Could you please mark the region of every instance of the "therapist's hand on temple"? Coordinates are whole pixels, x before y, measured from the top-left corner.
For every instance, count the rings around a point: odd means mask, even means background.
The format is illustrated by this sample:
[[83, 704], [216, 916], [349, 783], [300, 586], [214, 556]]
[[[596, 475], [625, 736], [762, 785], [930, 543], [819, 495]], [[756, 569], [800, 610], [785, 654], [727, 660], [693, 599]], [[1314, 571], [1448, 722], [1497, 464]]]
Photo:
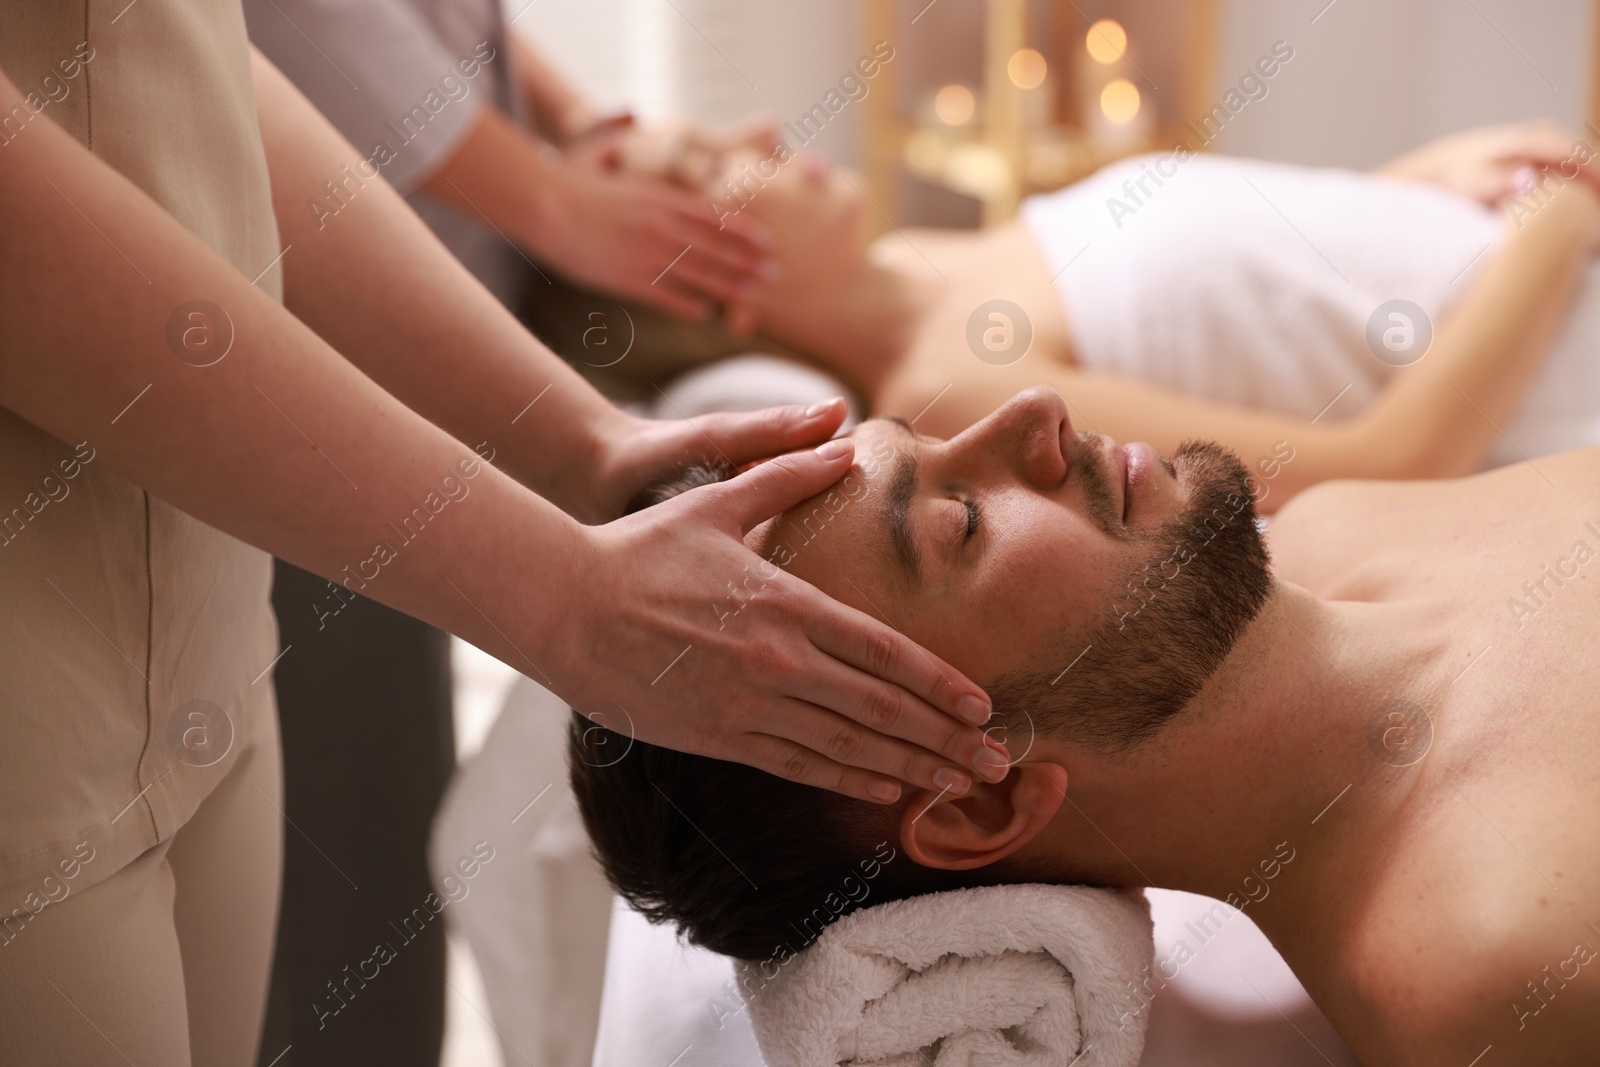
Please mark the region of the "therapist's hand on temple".
[[603, 126], [593, 134], [564, 148], [564, 155], [593, 165], [656, 177], [693, 192], [702, 192], [722, 170], [725, 155], [743, 150], [764, 158], [779, 151], [778, 121], [761, 114], [719, 130], [709, 130], [693, 122], [667, 120], [639, 126], [630, 120]]
[[703, 194], [680, 187], [658, 174], [631, 172], [617, 163], [609, 149], [591, 147], [558, 155], [492, 107], [482, 110], [466, 139], [420, 186], [421, 190], [473, 218], [481, 218], [534, 257], [585, 286], [652, 305], [681, 316], [702, 320], [718, 308], [748, 308], [762, 281], [775, 271], [765, 230], [749, 216], [719, 219]]
[[[715, 132], [690, 122], [668, 121], [637, 126], [631, 119], [602, 125], [592, 134], [566, 146], [563, 155], [578, 166], [645, 176], [707, 198], [724, 199], [726, 189], [708, 193], [716, 176], [722, 174], [726, 155], [736, 151], [751, 152], [762, 159], [771, 156], [780, 149], [777, 121], [767, 116], [758, 115]], [[721, 299], [723, 328], [737, 336], [754, 336], [760, 324], [760, 313], [748, 290], [745, 299]], [[718, 208], [719, 230], [725, 221], [736, 228], [737, 215]]]
[[742, 537], [762, 521], [826, 489], [850, 470], [854, 446], [842, 438], [815, 450], [780, 456], [722, 484], [706, 486], [591, 531], [582, 558], [561, 564], [565, 613], [545, 646], [559, 654], [544, 660], [554, 689], [594, 722], [643, 741], [752, 765], [777, 775], [872, 802], [891, 803], [900, 797], [903, 782], [919, 788], [965, 793], [975, 776], [1004, 777], [1005, 754], [987, 742], [980, 728], [991, 707], [979, 686], [896, 631], [776, 568], [746, 546]]
[[[270, 64], [257, 56], [253, 67], [259, 120], [285, 238], [304, 243], [284, 281], [287, 310], [54, 123], [39, 123], [0, 168], [0, 231], [18, 254], [0, 256], [0, 318], [8, 347], [0, 361], [0, 389], [9, 413], [67, 441], [91, 437], [107, 469], [207, 523], [333, 580], [351, 581], [353, 563], [367, 595], [453, 632], [531, 672], [581, 710], [614, 707], [640, 738], [748, 763], [864, 798], [893, 799], [901, 781], [958, 792], [987, 746], [977, 726], [989, 707], [979, 688], [899, 634], [786, 574], [773, 573], [732, 619], [717, 614], [729, 583], [769, 568], [741, 539], [757, 522], [825, 489], [849, 470], [851, 443], [778, 457], [727, 483], [703, 488], [605, 526], [585, 527], [493, 465], [478, 463], [462, 440], [511, 439], [509, 397], [531, 404], [550, 389], [542, 414], [514, 428], [530, 459], [519, 472], [558, 489], [608, 475], [621, 488], [625, 464], [602, 470], [586, 463], [605, 451], [584, 445], [591, 430], [616, 425], [603, 398], [524, 330], [434, 239], [385, 182], [369, 186], [356, 210], [320, 232], [292, 207], [352, 150]], [[250, 343], [208, 375], [170, 350], [161, 325], [198, 292], [215, 300]], [[63, 240], [83, 218], [102, 220], [114, 244], [143, 251], [153, 276], [140, 276], [90, 238]], [[734, 454], [757, 450], [762, 416], [687, 423], [696, 432], [727, 432]], [[791, 415], [766, 416], [777, 437], [826, 437], [843, 415], [833, 404], [804, 424]], [[398, 515], [429, 522], [422, 546], [395, 550], [387, 523]], [[279, 397], [316, 427], [317, 449], [285, 446], [297, 423], [266, 398]], [[645, 449], [657, 462], [688, 439], [680, 427]], [[63, 314], [39, 314], [77, 290], [97, 294]], [[131, 417], [106, 434], [104, 419], [143, 393]], [[0, 71], [0, 113], [22, 98]], [[471, 192], [441, 171], [440, 183], [470, 207]], [[442, 361], [444, 345], [477, 358]], [[356, 484], [329, 454], [359, 473]]]
[[707, 319], [721, 307], [747, 304], [774, 270], [766, 231], [751, 219], [731, 217], [720, 223], [704, 196], [650, 176], [574, 159], [552, 169], [544, 186], [546, 203], [538, 233], [529, 233], [530, 243], [552, 264], [579, 282], [695, 320]]

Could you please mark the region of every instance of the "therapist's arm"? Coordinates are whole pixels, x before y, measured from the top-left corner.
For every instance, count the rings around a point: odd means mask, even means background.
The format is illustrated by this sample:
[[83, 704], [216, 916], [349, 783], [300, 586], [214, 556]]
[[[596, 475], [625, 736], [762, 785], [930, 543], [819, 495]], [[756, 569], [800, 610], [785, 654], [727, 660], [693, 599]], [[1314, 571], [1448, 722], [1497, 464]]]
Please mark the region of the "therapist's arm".
[[748, 304], [768, 272], [767, 235], [757, 222], [728, 215], [720, 221], [705, 197], [652, 176], [555, 154], [494, 107], [481, 108], [463, 142], [419, 187], [471, 218], [480, 218], [548, 265], [593, 288], [646, 303], [690, 319], [704, 320], [722, 307]]
[[535, 129], [558, 148], [593, 130], [601, 117], [575, 88], [512, 28], [508, 27], [505, 37], [507, 45], [512, 54], [517, 83], [515, 90], [519, 92], [534, 120]]
[[[382, 178], [360, 181], [359, 154], [270, 62], [255, 51], [255, 93], [281, 241], [289, 249], [282, 260], [285, 305], [295, 316], [402, 402], [469, 444], [488, 442], [504, 470], [586, 522], [604, 522], [618, 515], [634, 491], [689, 464], [723, 457], [737, 464], [816, 441], [817, 428], [798, 421], [796, 412], [775, 412], [753, 424], [744, 417], [662, 423], [628, 416], [603, 398], [569, 366], [547, 350], [465, 270]], [[346, 183], [343, 206], [325, 195], [329, 179]]]
[[[563, 156], [495, 107], [495, 83], [502, 76], [526, 79], [516, 60], [528, 50], [513, 34], [493, 35], [469, 47], [449, 44], [415, 6], [391, 0], [244, 0], [251, 40], [361, 152], [360, 160], [372, 158], [380, 143], [389, 149], [379, 158], [385, 178], [407, 196], [421, 190], [507, 237], [546, 271], [559, 272], [588, 287], [639, 301], [689, 318], [706, 318], [720, 307], [744, 309], [767, 269], [756, 228], [745, 218], [721, 227], [704, 197], [662, 182], [598, 166], [592, 151]], [[542, 68], [542, 114], [562, 125], [585, 121], [580, 102], [553, 72]], [[421, 104], [429, 93], [445, 102], [426, 109]], [[320, 182], [346, 180], [337, 172], [317, 176]], [[358, 157], [340, 160], [355, 169]], [[309, 211], [303, 198], [296, 213]], [[513, 80], [510, 91], [526, 91]]]
[[[742, 762], [869, 800], [894, 777], [933, 789], [937, 770], [975, 763], [982, 735], [951, 717], [961, 700], [982, 704], [975, 686], [898, 634], [780, 573], [737, 624], [718, 629], [712, 608], [728, 579], [762, 563], [739, 539], [743, 528], [829, 484], [847, 469], [850, 454], [797, 453], [607, 527], [586, 528], [487, 464], [474, 465], [471, 450], [390, 395], [176, 222], [144, 194], [45, 118], [0, 153], [0, 404], [63, 441], [89, 441], [109, 469], [216, 527], [333, 580], [365, 575], [352, 589], [459, 634], [586, 709], [605, 709], [608, 723], [662, 744]], [[426, 300], [458, 303], [452, 351], [480, 338], [471, 321], [479, 311], [458, 264], [412, 229], [420, 226], [391, 189], [366, 189], [373, 247], [324, 275], [336, 305], [343, 291], [352, 316], [361, 314], [364, 282], [393, 289], [394, 322], [367, 322], [372, 329], [407, 327], [402, 302], [420, 278], [433, 285]], [[179, 307], [200, 298], [224, 308], [236, 337], [225, 359], [195, 367], [169, 348], [168, 327]], [[576, 383], [550, 395], [546, 417], [574, 428], [595, 402]], [[402, 543], [388, 526], [420, 507], [436, 513], [414, 542]], [[21, 105], [21, 94], [0, 74], [0, 111]], [[393, 259], [385, 231], [416, 239]], [[319, 117], [302, 127], [308, 144], [328, 136]], [[452, 391], [448, 362], [439, 360], [435, 391]], [[529, 346], [523, 356], [558, 371], [550, 354]], [[818, 421], [824, 434], [838, 423], [837, 409]]]

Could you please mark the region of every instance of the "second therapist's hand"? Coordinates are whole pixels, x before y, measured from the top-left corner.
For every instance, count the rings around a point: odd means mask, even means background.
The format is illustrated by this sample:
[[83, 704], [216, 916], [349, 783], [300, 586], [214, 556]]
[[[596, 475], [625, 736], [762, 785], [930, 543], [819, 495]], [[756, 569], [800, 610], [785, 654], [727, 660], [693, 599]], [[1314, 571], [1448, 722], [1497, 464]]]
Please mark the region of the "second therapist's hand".
[[[891, 803], [900, 797], [903, 784], [961, 795], [969, 789], [975, 774], [990, 781], [1005, 777], [1006, 755], [987, 742], [979, 726], [989, 715], [990, 701], [973, 682], [896, 631], [764, 561], [741, 538], [759, 523], [832, 485], [850, 469], [854, 446], [841, 438], [812, 451], [783, 455], [724, 483], [706, 486], [588, 532], [579, 558], [563, 564], [561, 620], [542, 645], [558, 654], [549, 660], [552, 688], [595, 722], [650, 743], [747, 764], [786, 778], [872, 802]], [[744, 591], [744, 607], [727, 618], [730, 581]]]
[[747, 305], [775, 268], [768, 252], [769, 237], [760, 225], [748, 219], [728, 218], [720, 222], [705, 197], [655, 177], [584, 162], [580, 157], [553, 168], [541, 192], [544, 203], [537, 226], [527, 236], [541, 257], [562, 272], [590, 287], [643, 302], [688, 319], [705, 320], [722, 307]]

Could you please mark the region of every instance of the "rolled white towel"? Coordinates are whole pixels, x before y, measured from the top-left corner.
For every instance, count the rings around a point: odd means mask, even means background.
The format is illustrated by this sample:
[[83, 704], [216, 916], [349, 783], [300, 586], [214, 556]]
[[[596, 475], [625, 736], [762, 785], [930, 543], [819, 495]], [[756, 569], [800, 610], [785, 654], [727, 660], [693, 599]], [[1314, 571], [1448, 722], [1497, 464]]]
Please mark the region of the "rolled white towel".
[[1149, 908], [1140, 892], [1028, 884], [963, 889], [906, 899], [862, 909], [830, 925], [811, 947], [784, 963], [741, 964], [741, 977], [757, 1039], [769, 1067], [1135, 1067], [1143, 1050], [1146, 1017], [1139, 994], [1153, 951]]

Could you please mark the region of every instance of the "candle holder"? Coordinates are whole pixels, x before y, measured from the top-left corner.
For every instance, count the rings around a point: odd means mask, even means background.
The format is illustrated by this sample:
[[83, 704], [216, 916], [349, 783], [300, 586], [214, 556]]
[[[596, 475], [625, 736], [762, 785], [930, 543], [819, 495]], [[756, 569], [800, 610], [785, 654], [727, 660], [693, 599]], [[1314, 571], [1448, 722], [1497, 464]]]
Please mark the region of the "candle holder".
[[[1022, 197], [1072, 183], [1113, 160], [1178, 144], [1184, 120], [1205, 111], [1211, 89], [1218, 0], [1147, 0], [1097, 3], [1044, 3], [1039, 0], [985, 0], [982, 11], [980, 77], [936, 80], [940, 70], [925, 71], [914, 86], [903, 70], [895, 70], [897, 84], [869, 99], [864, 127], [869, 195], [896, 218], [897, 188], [902, 175], [978, 200], [983, 226], [1013, 218]], [[927, 0], [868, 0], [865, 21], [869, 40], [909, 39], [910, 34], [973, 33], [958, 21], [969, 12], [924, 5]]]

